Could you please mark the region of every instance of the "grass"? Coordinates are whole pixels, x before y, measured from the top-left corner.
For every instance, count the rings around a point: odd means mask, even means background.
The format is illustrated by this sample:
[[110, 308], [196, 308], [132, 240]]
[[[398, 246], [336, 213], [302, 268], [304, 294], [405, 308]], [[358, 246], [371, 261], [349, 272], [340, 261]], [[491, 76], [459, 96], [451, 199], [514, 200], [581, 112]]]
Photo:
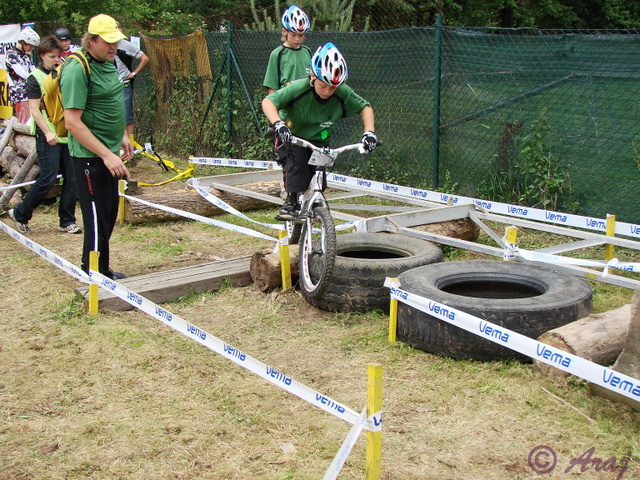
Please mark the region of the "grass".
[[[91, 317], [73, 292], [80, 284], [4, 235], [0, 237], [0, 273], [3, 334], [0, 338], [0, 480], [48, 479], [231, 479], [306, 480], [321, 478], [349, 429], [348, 425], [250, 373], [138, 311], [104, 312]], [[491, 480], [539, 478], [528, 465], [529, 454], [536, 445], [549, 445], [558, 455], [558, 466], [549, 479], [576, 479], [576, 470], [564, 473], [570, 462], [594, 446], [596, 457], [621, 459], [630, 451], [634, 458], [623, 479], [639, 477], [640, 416], [628, 407], [589, 395], [584, 383], [574, 378], [560, 380], [546, 377], [530, 365], [513, 362], [473, 362], [440, 357], [387, 341], [387, 317], [378, 311], [362, 315], [321, 312], [307, 304], [296, 291], [262, 293], [251, 287], [226, 287], [216, 292], [188, 295], [164, 305], [169, 311], [310, 387], [359, 411], [365, 405], [367, 363], [383, 364], [383, 479], [420, 479]], [[235, 235], [190, 221], [116, 227], [112, 243], [113, 267], [134, 275], [247, 254], [271, 246], [271, 242]], [[83, 237], [56, 232], [56, 211], [38, 209], [31, 223], [33, 240], [78, 263]], [[618, 287], [593, 283], [596, 307], [600, 312], [628, 302], [631, 293]], [[348, 458], [339, 479], [363, 479], [365, 469], [364, 435]], [[579, 478], [611, 480], [616, 474], [588, 468]], [[538, 233], [520, 231], [519, 236], [526, 245], [545, 241]], [[475, 254], [446, 248], [447, 260], [479, 257]], [[270, 221], [271, 211], [250, 216]], [[594, 425], [569, 405], [595, 421]], [[542, 388], [563, 399], [561, 403]]]

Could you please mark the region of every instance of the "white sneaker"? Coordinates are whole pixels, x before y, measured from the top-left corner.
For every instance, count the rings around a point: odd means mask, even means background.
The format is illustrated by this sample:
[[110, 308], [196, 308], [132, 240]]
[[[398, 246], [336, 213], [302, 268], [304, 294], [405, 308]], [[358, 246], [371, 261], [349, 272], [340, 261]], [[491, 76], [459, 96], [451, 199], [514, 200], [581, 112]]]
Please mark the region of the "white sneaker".
[[59, 226], [58, 229], [60, 231], [72, 234], [77, 234], [82, 233], [82, 229], [74, 223], [63, 227]]
[[9, 209], [7, 213], [8, 213], [9, 217], [15, 222], [16, 229], [21, 233], [26, 234], [31, 233], [31, 229], [29, 227], [27, 223], [21, 223], [16, 220], [14, 214], [14, 209]]

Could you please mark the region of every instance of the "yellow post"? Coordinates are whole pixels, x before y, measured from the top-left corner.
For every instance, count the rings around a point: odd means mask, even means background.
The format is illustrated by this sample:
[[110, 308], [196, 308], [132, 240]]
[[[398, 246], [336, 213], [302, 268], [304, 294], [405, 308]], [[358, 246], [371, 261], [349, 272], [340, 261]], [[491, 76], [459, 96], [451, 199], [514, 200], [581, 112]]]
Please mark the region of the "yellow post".
[[[280, 259], [281, 269], [282, 285], [283, 291], [292, 287], [291, 272], [290, 267], [289, 244], [281, 244], [279, 248]], [[287, 231], [279, 231], [279, 240], [287, 236]]]
[[[381, 463], [382, 431], [375, 432], [367, 431], [366, 434], [367, 441], [366, 452], [366, 465], [365, 480], [376, 480], [380, 479]], [[367, 393], [367, 417], [379, 412], [382, 410], [382, 366], [379, 364], [368, 364], [368, 370]]]
[[[614, 215], [607, 214], [606, 221], [606, 236], [615, 236], [615, 228], [616, 216]], [[604, 258], [606, 262], [613, 259], [615, 254], [614, 248], [615, 249], [614, 245], [610, 244], [605, 244], [605, 256]]]
[[[515, 246], [517, 237], [517, 227], [511, 226], [506, 228], [506, 244]], [[505, 248], [505, 254], [503, 258], [506, 261], [514, 261], [514, 255], [511, 253], [507, 253], [507, 251]]]
[[118, 215], [119, 223], [123, 224], [125, 220], [125, 200], [123, 196], [125, 192], [126, 188], [126, 181], [122, 179], [118, 181], [119, 194], [120, 192], [119, 200]]
[[[397, 338], [397, 324], [398, 304], [398, 300], [393, 298], [390, 301], [389, 327], [388, 338], [390, 342], [395, 342]], [[397, 281], [397, 278], [391, 278], [390, 281]]]
[[[98, 297], [99, 285], [95, 283], [90, 283], [88, 290], [88, 314], [98, 314]], [[99, 252], [95, 251], [91, 251], [89, 258], [89, 268], [94, 271], [98, 271], [99, 267], [98, 258], [99, 260]]]

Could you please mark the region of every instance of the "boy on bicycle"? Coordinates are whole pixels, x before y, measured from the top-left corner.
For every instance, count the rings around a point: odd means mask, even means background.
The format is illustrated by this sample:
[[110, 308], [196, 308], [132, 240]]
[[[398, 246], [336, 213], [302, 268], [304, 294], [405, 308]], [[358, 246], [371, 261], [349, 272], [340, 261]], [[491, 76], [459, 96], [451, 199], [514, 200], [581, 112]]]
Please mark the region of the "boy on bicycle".
[[363, 123], [364, 131], [361, 141], [367, 154], [376, 148], [378, 142], [374, 130], [374, 114], [369, 102], [358, 95], [345, 84], [348, 74], [346, 61], [335, 45], [329, 42], [317, 49], [311, 59], [309, 77], [297, 80], [264, 98], [262, 102], [263, 112], [273, 127], [280, 144], [278, 148], [278, 162], [283, 165], [283, 177], [287, 198], [276, 219], [281, 220], [295, 220], [300, 207], [298, 201], [299, 194], [307, 189], [316, 168], [307, 164], [312, 150], [289, 143], [292, 135], [302, 138], [319, 146], [327, 146], [338, 119], [360, 114]]

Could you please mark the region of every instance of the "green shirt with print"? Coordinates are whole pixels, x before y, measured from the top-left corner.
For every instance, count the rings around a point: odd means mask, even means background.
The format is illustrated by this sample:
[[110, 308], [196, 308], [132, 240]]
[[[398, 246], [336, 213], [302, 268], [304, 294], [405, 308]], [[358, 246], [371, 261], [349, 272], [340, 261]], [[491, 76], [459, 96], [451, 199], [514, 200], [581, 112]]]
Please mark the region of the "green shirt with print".
[[305, 46], [295, 49], [281, 45], [272, 51], [270, 55], [268, 64], [263, 83], [264, 87], [277, 90], [287, 85], [295, 80], [308, 76], [308, 71], [310, 67], [311, 52], [309, 48]]
[[319, 146], [324, 146], [328, 144], [336, 123], [339, 119], [349, 117], [360, 113], [365, 107], [371, 104], [354, 92], [349, 86], [343, 84], [336, 89], [333, 95], [324, 101], [316, 95], [314, 89], [309, 83], [309, 77], [294, 81], [289, 85], [267, 96], [281, 113], [281, 119], [285, 121], [294, 135], [307, 140]]
[[[125, 127], [125, 111], [123, 97], [123, 85], [120, 81], [117, 70], [113, 62], [101, 61], [91, 58], [87, 52], [81, 50], [90, 62], [90, 84], [82, 66], [78, 61], [68, 60], [62, 69], [60, 84], [64, 109], [83, 109], [81, 120], [97, 138], [103, 144], [113, 153], [118, 154], [122, 143]], [[84, 147], [70, 133], [69, 138], [69, 145], [71, 156], [79, 158], [88, 158], [97, 157], [94, 153]]]

